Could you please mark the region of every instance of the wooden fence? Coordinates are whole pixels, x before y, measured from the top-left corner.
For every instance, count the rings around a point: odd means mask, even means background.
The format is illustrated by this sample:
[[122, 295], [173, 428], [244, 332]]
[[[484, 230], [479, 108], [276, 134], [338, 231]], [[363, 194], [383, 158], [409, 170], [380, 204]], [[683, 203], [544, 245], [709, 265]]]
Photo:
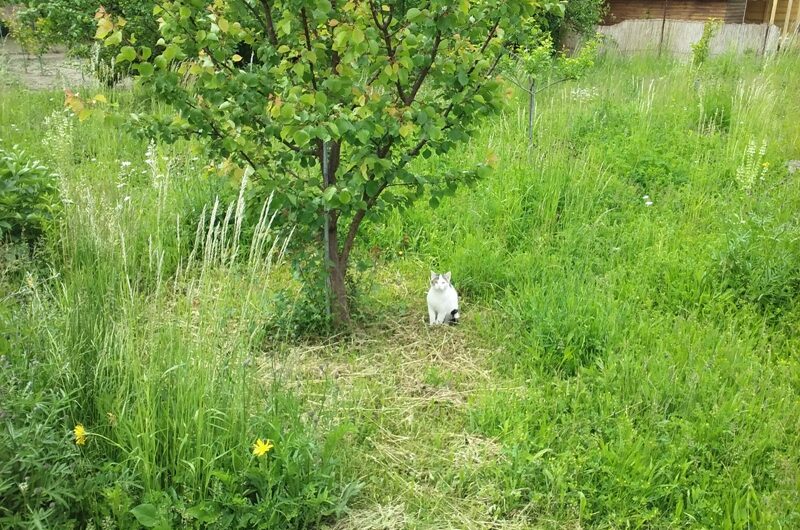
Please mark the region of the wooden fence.
[[[682, 56], [691, 56], [691, 45], [700, 40], [705, 22], [676, 20], [651, 19], [649, 20], [627, 20], [615, 25], [597, 27], [598, 31], [606, 36], [604, 48], [626, 54], [643, 52], [664, 53]], [[727, 52], [767, 54], [777, 50], [781, 39], [779, 26], [766, 24], [724, 24], [719, 29], [710, 42], [710, 55], [716, 55]]]

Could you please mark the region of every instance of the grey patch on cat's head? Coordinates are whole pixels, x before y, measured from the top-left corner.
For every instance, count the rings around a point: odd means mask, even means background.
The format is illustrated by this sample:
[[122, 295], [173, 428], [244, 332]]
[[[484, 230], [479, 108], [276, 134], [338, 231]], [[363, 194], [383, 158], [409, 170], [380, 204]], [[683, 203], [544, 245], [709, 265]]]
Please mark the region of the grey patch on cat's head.
[[442, 290], [446, 289], [447, 287], [451, 285], [450, 282], [451, 273], [439, 274], [432, 271], [431, 273], [430, 284], [433, 287]]

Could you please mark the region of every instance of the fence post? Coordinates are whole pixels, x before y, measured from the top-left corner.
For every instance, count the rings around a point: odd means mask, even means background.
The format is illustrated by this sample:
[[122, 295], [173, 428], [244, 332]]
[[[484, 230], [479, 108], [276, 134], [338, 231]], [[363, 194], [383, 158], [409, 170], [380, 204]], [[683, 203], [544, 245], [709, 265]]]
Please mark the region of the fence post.
[[662, 23], [660, 36], [659, 47], [659, 58], [662, 54], [663, 44], [665, 29], [665, 25], [667, 12], [667, 8], [668, 0], [664, 0], [662, 19]]
[[769, 35], [771, 26], [773, 25], [776, 13], [778, 0], [772, 0], [772, 6], [770, 18], [769, 22], [766, 27], [763, 45], [762, 50], [762, 56], [766, 56], [766, 49]]
[[798, 2], [797, 13], [796, 11], [794, 30], [793, 28], [792, 34], [796, 36], [797, 33], [800, 32], [800, 2]]

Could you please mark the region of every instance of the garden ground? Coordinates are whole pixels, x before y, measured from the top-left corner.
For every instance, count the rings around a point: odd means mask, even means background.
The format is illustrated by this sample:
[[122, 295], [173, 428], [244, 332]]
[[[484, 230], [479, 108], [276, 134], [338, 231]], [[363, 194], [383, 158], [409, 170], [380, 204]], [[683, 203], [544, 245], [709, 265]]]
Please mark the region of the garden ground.
[[[262, 524], [267, 528], [328, 526], [336, 529], [467, 528], [790, 528], [800, 526], [800, 302], [800, 187], [786, 166], [800, 151], [800, 58], [788, 53], [768, 59], [719, 57], [698, 68], [661, 58], [604, 59], [584, 81], [561, 85], [541, 94], [534, 149], [527, 148], [525, 103], [516, 97], [455, 155], [418, 161], [427, 170], [490, 160], [495, 174], [433, 208], [422, 203], [367, 226], [357, 260], [372, 267], [353, 270], [359, 322], [354, 334], [321, 339], [307, 333], [315, 315], [291, 271], [292, 246], [280, 252], [292, 228], [260, 223], [264, 193], [217, 170], [208, 170], [200, 148], [150, 145], [98, 120], [79, 122], [64, 112], [61, 93], [0, 87], [0, 149], [20, 145], [59, 174], [64, 216], [35, 257], [5, 248], [0, 296], [13, 303], [0, 314], [7, 338], [7, 415], [14, 431], [0, 446], [14, 460], [0, 471], [0, 494], [20, 507], [0, 515], [12, 527], [36, 520], [49, 525], [86, 524], [119, 526]], [[424, 296], [430, 268], [451, 271], [463, 301], [461, 327], [427, 328]], [[249, 453], [256, 438], [272, 439], [276, 447], [264, 458]], [[87, 444], [76, 447], [70, 430], [79, 422], [90, 432]], [[125, 91], [107, 97], [134, 106]]]
[[83, 86], [91, 84], [91, 77], [84, 74], [79, 60], [67, 58], [65, 51], [61, 47], [57, 47], [42, 56], [41, 64], [37, 58], [27, 57], [17, 43], [7, 36], [0, 39], [0, 62], [4, 63], [4, 71], [7, 76], [16, 80], [31, 89], [54, 89], [68, 87]]

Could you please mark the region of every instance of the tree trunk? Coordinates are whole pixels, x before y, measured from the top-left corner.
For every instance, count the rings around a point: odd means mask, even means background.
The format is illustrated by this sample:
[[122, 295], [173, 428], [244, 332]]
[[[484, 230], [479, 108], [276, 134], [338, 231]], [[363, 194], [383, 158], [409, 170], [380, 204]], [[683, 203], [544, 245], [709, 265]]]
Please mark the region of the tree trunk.
[[333, 324], [337, 329], [347, 326], [350, 321], [350, 317], [345, 280], [347, 265], [347, 257], [340, 255], [338, 240], [337, 223], [338, 219], [335, 212], [330, 211], [328, 215], [327, 231], [327, 267], [328, 285], [331, 297], [331, 313]]
[[329, 272], [330, 282], [332, 294], [332, 316], [334, 328], [343, 328], [349, 325], [350, 321], [350, 315], [345, 280], [346, 270], [346, 266], [339, 257], [334, 257], [333, 261], [330, 267]]

